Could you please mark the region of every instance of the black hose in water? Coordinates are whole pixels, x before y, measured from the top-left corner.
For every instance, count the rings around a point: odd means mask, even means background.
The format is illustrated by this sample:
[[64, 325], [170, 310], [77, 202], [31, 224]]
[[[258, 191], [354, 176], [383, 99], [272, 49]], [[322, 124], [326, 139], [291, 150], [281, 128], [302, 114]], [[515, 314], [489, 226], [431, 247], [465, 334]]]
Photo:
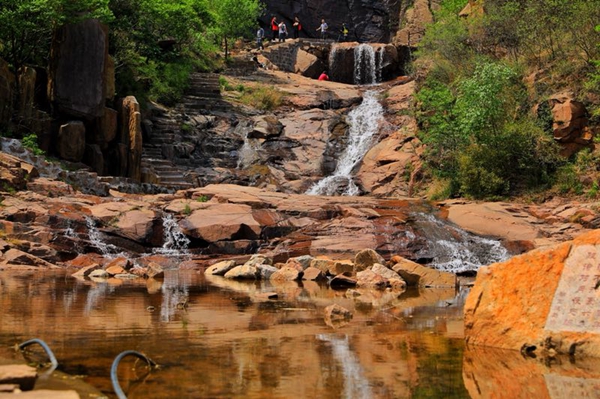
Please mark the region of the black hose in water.
[[156, 363], [143, 354], [139, 352], [132, 350], [126, 350], [119, 354], [114, 360], [112, 364], [110, 373], [112, 385], [115, 392], [119, 399], [127, 399], [127, 397], [120, 386], [117, 374], [118, 366], [121, 360], [128, 355], [132, 355], [137, 357], [147, 362], [149, 367], [156, 366]]
[[19, 349], [22, 350], [26, 347], [32, 344], [37, 343], [44, 349], [49, 358], [51, 362], [51, 366], [49, 370], [43, 374], [50, 374], [58, 367], [58, 362], [54, 354], [50, 348], [42, 339], [35, 338], [24, 342], [19, 345]]

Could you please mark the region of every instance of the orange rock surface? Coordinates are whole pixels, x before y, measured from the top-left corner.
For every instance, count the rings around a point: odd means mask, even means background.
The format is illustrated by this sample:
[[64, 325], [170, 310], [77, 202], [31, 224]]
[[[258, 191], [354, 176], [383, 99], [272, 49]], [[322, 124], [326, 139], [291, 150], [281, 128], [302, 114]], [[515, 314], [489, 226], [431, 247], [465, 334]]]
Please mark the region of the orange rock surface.
[[[600, 270], [600, 229], [585, 234], [572, 241], [561, 244], [548, 249], [535, 250], [502, 263], [493, 265], [480, 269], [476, 282], [467, 300], [465, 307], [465, 337], [468, 345], [482, 345], [517, 350], [524, 349], [553, 352], [600, 357], [600, 328], [597, 327], [600, 302], [600, 292], [593, 281], [587, 282], [585, 287], [586, 293], [581, 297], [587, 300], [580, 303], [578, 273], [582, 275], [590, 273], [578, 272], [587, 265], [594, 270]], [[563, 312], [585, 314], [587, 319], [577, 318], [577, 325], [571, 326], [565, 322], [565, 314], [554, 315], [555, 321], [551, 329], [546, 329], [552, 306], [557, 307], [553, 303], [563, 272], [568, 276], [573, 275], [567, 282], [561, 281], [561, 290], [567, 293], [568, 304]], [[600, 273], [595, 278], [600, 279]]]

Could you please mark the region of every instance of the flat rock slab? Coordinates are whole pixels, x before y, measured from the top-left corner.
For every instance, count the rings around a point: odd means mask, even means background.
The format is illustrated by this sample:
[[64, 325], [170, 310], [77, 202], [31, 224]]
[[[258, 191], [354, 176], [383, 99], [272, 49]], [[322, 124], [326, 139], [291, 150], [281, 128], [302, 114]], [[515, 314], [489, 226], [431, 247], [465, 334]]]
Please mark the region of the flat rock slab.
[[0, 393], [0, 398], [8, 398], [31, 399], [78, 399], [80, 398], [79, 394], [75, 391], [70, 390], [68, 391], [46, 390], [36, 390], [34, 391], [24, 392], [16, 394], [10, 393]]
[[21, 390], [25, 391], [32, 390], [35, 384], [37, 377], [37, 371], [35, 368], [25, 365], [0, 365], [0, 384], [18, 384]]
[[496, 203], [458, 204], [449, 206], [448, 215], [448, 219], [462, 228], [472, 233], [477, 234], [502, 238], [508, 241], [515, 241], [519, 240], [534, 241], [539, 235], [539, 229], [532, 224], [539, 221], [524, 212], [515, 212], [514, 208], [511, 204], [498, 202]]

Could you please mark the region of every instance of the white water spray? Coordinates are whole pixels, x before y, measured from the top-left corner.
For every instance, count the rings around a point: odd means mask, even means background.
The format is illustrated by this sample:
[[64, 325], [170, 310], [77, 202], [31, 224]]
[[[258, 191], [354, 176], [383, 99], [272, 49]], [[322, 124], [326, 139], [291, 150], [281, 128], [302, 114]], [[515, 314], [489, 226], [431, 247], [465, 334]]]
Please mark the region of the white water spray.
[[352, 172], [355, 167], [362, 159], [372, 145], [373, 139], [378, 132], [379, 123], [383, 114], [383, 108], [377, 100], [375, 91], [367, 91], [364, 96], [362, 103], [348, 114], [349, 134], [347, 147], [338, 160], [336, 169], [332, 175], [321, 180], [311, 187], [306, 193], [312, 195], [334, 195], [339, 192], [341, 187], [347, 186], [342, 194], [350, 196], [354, 195], [358, 195], [360, 191], [354, 182]]
[[471, 234], [441, 220], [430, 214], [418, 213], [418, 221], [414, 223], [422, 231], [428, 242], [428, 248], [425, 255], [432, 258], [431, 266], [437, 269], [455, 273], [478, 270], [480, 266], [502, 261], [509, 258], [508, 252], [499, 241]]
[[383, 47], [382, 47], [376, 51], [371, 44], [360, 44], [354, 48], [354, 84], [375, 84], [381, 81], [383, 60]]
[[160, 248], [156, 248], [152, 251], [155, 253], [174, 256], [184, 255], [188, 255], [188, 248], [190, 241], [180, 229], [178, 224], [171, 214], [166, 214], [163, 218], [163, 227], [164, 231], [163, 235], [164, 239], [164, 245]]
[[102, 236], [102, 234], [96, 226], [95, 222], [91, 217], [86, 217], [86, 224], [88, 228], [88, 236], [91, 244], [97, 248], [101, 253], [105, 257], [110, 259], [115, 258], [120, 256], [127, 257], [127, 255], [121, 251], [120, 251], [118, 247], [112, 244], [105, 242]]
[[255, 163], [259, 158], [258, 151], [260, 147], [260, 144], [257, 139], [253, 139], [245, 137], [243, 145], [238, 152], [238, 158], [237, 169], [243, 169], [248, 167]]

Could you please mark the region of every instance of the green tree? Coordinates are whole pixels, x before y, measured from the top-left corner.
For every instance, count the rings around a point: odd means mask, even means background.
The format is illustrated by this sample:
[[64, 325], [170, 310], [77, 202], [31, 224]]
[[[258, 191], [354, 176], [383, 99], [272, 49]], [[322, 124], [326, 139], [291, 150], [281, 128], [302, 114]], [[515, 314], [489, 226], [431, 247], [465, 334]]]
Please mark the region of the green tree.
[[9, 62], [16, 73], [22, 66], [29, 63], [42, 64], [48, 57], [53, 30], [64, 23], [76, 21], [83, 18], [100, 18], [107, 22], [113, 16], [108, 8], [108, 0], [84, 0], [80, 1], [60, 0], [3, 0], [0, 4], [0, 56]]
[[206, 43], [206, 32], [214, 23], [214, 18], [208, 7], [206, 0], [110, 0], [110, 7], [115, 15], [115, 21], [110, 25], [111, 43], [111, 53], [115, 58], [118, 91], [137, 95], [170, 104], [179, 99], [188, 82], [189, 75], [205, 55], [201, 49], [202, 43]]
[[223, 38], [225, 46], [225, 58], [228, 58], [228, 40], [239, 37], [247, 37], [252, 35], [257, 25], [258, 18], [264, 11], [264, 5], [258, 0], [212, 0], [212, 7], [216, 15], [216, 30], [220, 33]]

